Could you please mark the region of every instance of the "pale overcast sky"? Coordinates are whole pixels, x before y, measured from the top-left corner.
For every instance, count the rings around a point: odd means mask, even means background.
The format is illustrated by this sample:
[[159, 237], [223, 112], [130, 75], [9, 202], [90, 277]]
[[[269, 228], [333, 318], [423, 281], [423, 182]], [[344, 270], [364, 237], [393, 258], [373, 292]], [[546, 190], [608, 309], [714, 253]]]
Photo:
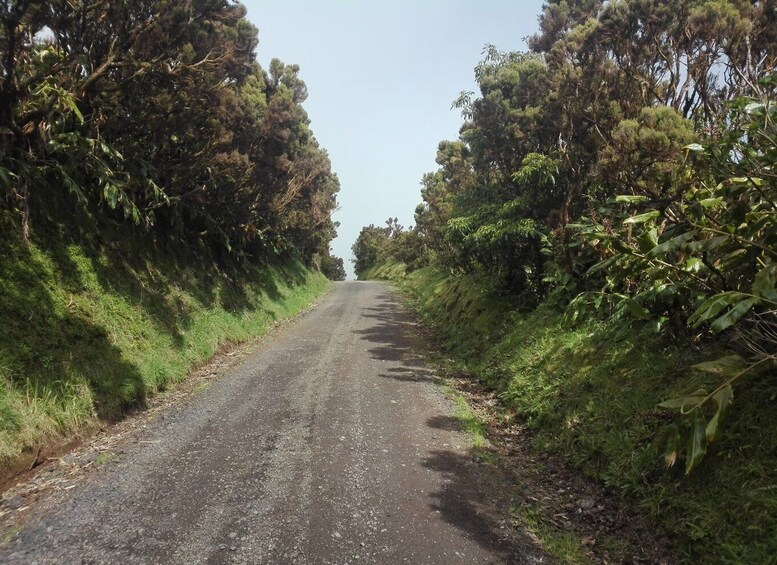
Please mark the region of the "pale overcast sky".
[[249, 19], [259, 28], [258, 60], [266, 68], [273, 57], [301, 66], [300, 76], [308, 86], [309, 96], [304, 105], [311, 120], [311, 127], [321, 146], [328, 151], [341, 185], [335, 219], [341, 223], [336, 240], [332, 243], [333, 253], [345, 260], [347, 272], [352, 275], [351, 247], [363, 225], [382, 224], [389, 217], [398, 217], [401, 225], [412, 226], [414, 209], [420, 201], [420, 181], [423, 174], [436, 169], [435, 157], [438, 141], [456, 138], [463, 118], [450, 106], [462, 90], [476, 90], [473, 74], [485, 44], [493, 44], [501, 50], [526, 50], [524, 38], [536, 32], [542, 0], [397, 0], [390, 2], [359, 0], [244, 0]]

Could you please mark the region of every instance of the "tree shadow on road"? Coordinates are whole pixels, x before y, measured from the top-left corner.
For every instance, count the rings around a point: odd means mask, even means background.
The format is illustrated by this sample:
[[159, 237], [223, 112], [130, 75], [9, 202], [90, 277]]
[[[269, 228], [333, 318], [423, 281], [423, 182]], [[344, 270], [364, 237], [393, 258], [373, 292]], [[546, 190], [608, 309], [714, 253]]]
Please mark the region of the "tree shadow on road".
[[423, 367], [398, 367], [394, 368], [387, 368], [385, 374], [379, 375], [383, 378], [388, 378], [405, 382], [436, 382], [437, 380], [436, 374], [432, 371]]
[[531, 563], [548, 562], [548, 557], [534, 538], [527, 533], [514, 527], [509, 516], [509, 505], [514, 493], [499, 475], [499, 471], [484, 464], [475, 462], [472, 453], [463, 454], [451, 451], [432, 451], [422, 465], [443, 476], [447, 482], [440, 491], [429, 494], [431, 508], [439, 513], [443, 519], [464, 532], [481, 546], [498, 555], [506, 563]]
[[[422, 465], [442, 477], [444, 486], [438, 491], [429, 493], [429, 507], [479, 545], [498, 556], [499, 563], [529, 563], [548, 562], [548, 557], [533, 537], [513, 525], [509, 513], [511, 503], [519, 494], [515, 485], [498, 469], [479, 461], [475, 447], [464, 453], [444, 450], [430, 451]], [[376, 305], [364, 310], [363, 316], [376, 322], [369, 327], [354, 332], [371, 345], [368, 350], [374, 359], [393, 362], [375, 376], [379, 378], [391, 379], [410, 386], [417, 384], [424, 386], [436, 381], [435, 371], [426, 366], [421, 351], [423, 347], [414, 318], [386, 292], [377, 296]], [[462, 422], [455, 416], [440, 414], [427, 420], [427, 427], [448, 431], [462, 430]]]
[[432, 428], [449, 431], [458, 431], [462, 429], [462, 424], [460, 419], [454, 416], [444, 415], [440, 415], [427, 419], [427, 425]]
[[423, 359], [417, 352], [417, 341], [413, 333], [414, 321], [411, 316], [386, 293], [377, 296], [377, 306], [364, 309], [363, 317], [377, 321], [371, 327], [353, 332], [363, 339], [374, 344], [369, 350], [373, 358], [378, 360], [401, 362], [404, 367], [387, 369], [387, 373], [381, 377], [412, 381], [427, 380], [433, 380], [429, 370], [423, 367]]

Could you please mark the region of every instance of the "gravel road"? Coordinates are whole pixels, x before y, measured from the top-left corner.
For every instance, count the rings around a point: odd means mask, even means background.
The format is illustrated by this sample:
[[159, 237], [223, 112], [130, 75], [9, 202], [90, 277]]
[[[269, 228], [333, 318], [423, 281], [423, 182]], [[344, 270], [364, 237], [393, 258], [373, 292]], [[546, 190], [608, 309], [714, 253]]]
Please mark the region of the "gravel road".
[[532, 540], [509, 525], [505, 506], [484, 465], [473, 460], [468, 437], [458, 430], [451, 406], [415, 347], [414, 324], [383, 284], [370, 282], [343, 282], [316, 307], [263, 342], [219, 380], [186, 403], [169, 409], [121, 458], [103, 465], [92, 477], [33, 514], [25, 528], [0, 550], [1, 563], [524, 563], [548, 562]]

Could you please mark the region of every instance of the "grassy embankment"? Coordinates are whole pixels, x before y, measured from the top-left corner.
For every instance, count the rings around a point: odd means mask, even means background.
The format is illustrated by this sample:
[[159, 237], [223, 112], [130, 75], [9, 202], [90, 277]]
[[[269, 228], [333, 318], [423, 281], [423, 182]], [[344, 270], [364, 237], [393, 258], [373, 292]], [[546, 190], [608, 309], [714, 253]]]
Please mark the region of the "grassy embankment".
[[397, 282], [402, 281], [406, 278], [406, 266], [401, 263], [386, 263], [373, 268], [362, 274], [358, 278], [361, 280], [381, 280]]
[[275, 266], [251, 267], [227, 277], [203, 251], [197, 255], [183, 249], [162, 251], [127, 233], [73, 235], [68, 227], [52, 225], [34, 236], [32, 245], [23, 245], [12, 222], [0, 216], [0, 360], [0, 470], [24, 452], [44, 444], [65, 441], [98, 425], [100, 421], [120, 418], [128, 409], [142, 404], [148, 396], [184, 378], [193, 368], [209, 359], [222, 345], [251, 339], [267, 331], [275, 321], [299, 313], [330, 285], [321, 274], [308, 271], [301, 263], [290, 261]]
[[[624, 332], [600, 320], [572, 326], [566, 323], [561, 312], [546, 305], [529, 314], [520, 313], [503, 298], [490, 293], [483, 282], [470, 277], [452, 277], [427, 268], [412, 274], [401, 283], [449, 356], [491, 388], [498, 391], [508, 410], [534, 430], [536, 450], [562, 454], [570, 463], [605, 484], [662, 524], [675, 538], [681, 551], [693, 562], [718, 563], [777, 563], [777, 414], [775, 379], [767, 377], [740, 384], [722, 436], [697, 471], [685, 478], [682, 463], [666, 471], [656, 439], [670, 415], [655, 407], [659, 402], [714, 383], [689, 367], [717, 353], [694, 348], [691, 343], [657, 336], [646, 328]], [[383, 267], [384, 278], [396, 278], [404, 269], [397, 265]]]

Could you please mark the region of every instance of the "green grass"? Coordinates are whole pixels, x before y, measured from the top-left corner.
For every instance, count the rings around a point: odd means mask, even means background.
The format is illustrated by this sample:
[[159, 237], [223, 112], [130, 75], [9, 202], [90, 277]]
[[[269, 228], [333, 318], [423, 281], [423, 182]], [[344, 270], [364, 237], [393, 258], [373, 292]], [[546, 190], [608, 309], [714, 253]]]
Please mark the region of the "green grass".
[[94, 461], [94, 466], [99, 467], [107, 463], [113, 459], [115, 455], [111, 453], [100, 453]]
[[242, 342], [263, 334], [278, 320], [294, 315], [329, 287], [327, 279], [292, 260], [273, 266], [252, 266], [228, 274], [218, 269], [205, 251], [195, 254], [182, 248], [161, 251], [131, 234], [119, 234], [124, 240], [101, 238], [93, 235], [72, 237], [64, 226], [50, 225], [35, 234], [32, 245], [23, 246], [10, 219], [0, 217], [0, 342], [0, 467], [22, 453], [44, 442], [68, 439], [106, 420], [117, 420], [130, 408], [142, 405], [147, 397], [178, 382], [225, 344]]
[[461, 362], [484, 383], [499, 393], [507, 408], [536, 432], [536, 450], [563, 454], [569, 462], [629, 500], [637, 509], [661, 523], [674, 537], [681, 553], [693, 562], [726, 563], [777, 563], [777, 386], [772, 375], [755, 378], [740, 385], [723, 433], [699, 469], [685, 478], [681, 463], [666, 471], [656, 439], [674, 415], [655, 408], [659, 402], [714, 383], [689, 367], [720, 352], [720, 344], [700, 351], [687, 340], [658, 336], [646, 328], [624, 332], [601, 321], [571, 327], [565, 323], [562, 313], [546, 305], [529, 314], [521, 314], [504, 299], [489, 292], [486, 282], [470, 277], [452, 278], [428, 268], [411, 274], [403, 285], [424, 320], [433, 326], [448, 355]]
[[[573, 565], [584, 565], [601, 562], [601, 558], [605, 557], [604, 562], [626, 563], [631, 555], [629, 544], [605, 532], [598, 532], [595, 539], [586, 540], [571, 528], [566, 528], [556, 522], [545, 512], [539, 510], [528, 504], [522, 504], [511, 507], [510, 513], [513, 523], [529, 533], [536, 538], [545, 551], [557, 559], [561, 563]], [[592, 544], [597, 546], [598, 559], [593, 557]]]
[[512, 507], [510, 514], [515, 525], [527, 531], [539, 541], [545, 551], [563, 563], [573, 565], [580, 565], [589, 564], [594, 562], [587, 554], [579, 536], [574, 532], [561, 529], [554, 524], [550, 523], [546, 517], [540, 512], [528, 505]]
[[481, 449], [486, 448], [490, 445], [487, 436], [487, 429], [485, 423], [474, 413], [464, 397], [452, 388], [447, 386], [447, 391], [449, 395], [453, 400], [455, 407], [454, 417], [460, 425], [461, 429], [469, 435], [474, 449]]
[[403, 263], [388, 263], [380, 265], [369, 270], [359, 278], [363, 280], [377, 280], [400, 281], [406, 278], [406, 265]]
[[461, 430], [465, 432], [470, 438], [472, 453], [479, 461], [492, 465], [497, 464], [497, 457], [488, 438], [487, 423], [470, 406], [463, 394], [454, 388], [451, 383], [442, 379], [438, 382], [443, 384], [446, 395], [452, 400], [455, 408], [453, 416]]

